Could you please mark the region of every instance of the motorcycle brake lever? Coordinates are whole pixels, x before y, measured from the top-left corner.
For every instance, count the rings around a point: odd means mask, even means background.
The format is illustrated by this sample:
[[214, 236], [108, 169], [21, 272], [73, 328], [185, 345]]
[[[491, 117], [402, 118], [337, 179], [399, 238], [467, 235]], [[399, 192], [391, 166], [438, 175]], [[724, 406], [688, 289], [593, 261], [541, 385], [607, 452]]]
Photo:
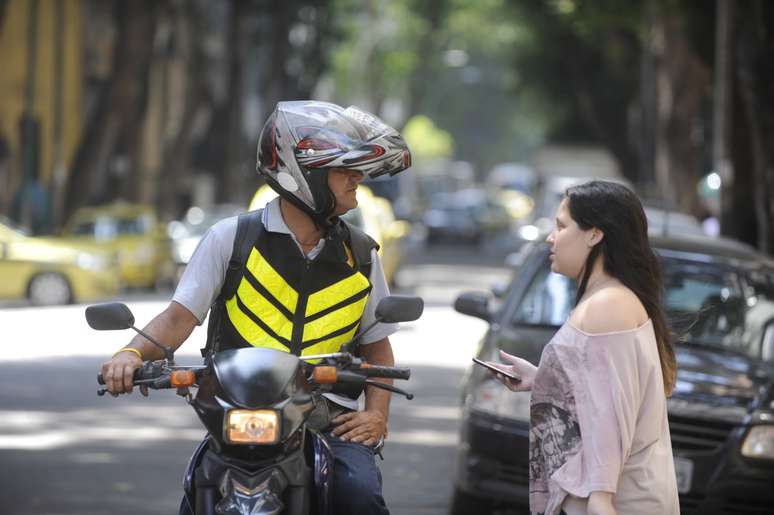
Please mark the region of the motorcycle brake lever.
[[375, 381], [369, 380], [365, 380], [366, 385], [372, 386], [386, 390], [403, 395], [409, 400], [413, 399], [414, 395], [410, 393], [395, 387], [391, 385]]

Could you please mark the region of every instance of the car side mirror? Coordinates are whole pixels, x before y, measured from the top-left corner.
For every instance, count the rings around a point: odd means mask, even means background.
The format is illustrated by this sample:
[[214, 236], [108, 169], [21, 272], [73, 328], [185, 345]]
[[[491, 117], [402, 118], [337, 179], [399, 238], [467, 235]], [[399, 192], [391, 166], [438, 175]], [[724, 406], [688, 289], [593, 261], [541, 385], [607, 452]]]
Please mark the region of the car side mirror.
[[500, 299], [505, 298], [508, 288], [506, 284], [500, 283], [495, 284], [491, 285], [490, 289], [495, 298]]
[[763, 361], [774, 362], [774, 321], [770, 321], [766, 326], [763, 335], [761, 349], [761, 358]]
[[454, 304], [454, 308], [457, 312], [484, 320], [490, 323], [492, 315], [489, 309], [489, 299], [486, 295], [474, 292], [466, 292], [458, 296]]
[[384, 323], [410, 322], [418, 319], [422, 314], [424, 306], [423, 300], [419, 297], [396, 295], [390, 295], [380, 300], [375, 312], [376, 319]]
[[134, 324], [134, 317], [131, 311], [124, 303], [112, 302], [88, 306], [85, 313], [86, 319], [90, 327], [96, 330], [119, 330], [132, 328]]

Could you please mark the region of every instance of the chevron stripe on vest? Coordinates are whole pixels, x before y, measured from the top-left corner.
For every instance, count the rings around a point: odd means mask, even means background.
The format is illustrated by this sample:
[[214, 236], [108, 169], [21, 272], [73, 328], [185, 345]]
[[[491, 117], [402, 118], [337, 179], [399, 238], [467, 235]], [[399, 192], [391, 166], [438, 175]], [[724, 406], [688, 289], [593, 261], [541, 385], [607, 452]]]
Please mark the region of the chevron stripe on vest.
[[348, 248], [341, 240], [329, 239], [318, 256], [313, 261], [305, 258], [289, 235], [270, 232], [262, 229], [246, 261], [243, 276], [234, 295], [224, 303], [226, 314], [222, 322], [221, 349], [249, 346], [265, 347], [301, 355], [307, 355], [336, 352], [356, 334], [371, 290], [370, 282], [356, 267]]

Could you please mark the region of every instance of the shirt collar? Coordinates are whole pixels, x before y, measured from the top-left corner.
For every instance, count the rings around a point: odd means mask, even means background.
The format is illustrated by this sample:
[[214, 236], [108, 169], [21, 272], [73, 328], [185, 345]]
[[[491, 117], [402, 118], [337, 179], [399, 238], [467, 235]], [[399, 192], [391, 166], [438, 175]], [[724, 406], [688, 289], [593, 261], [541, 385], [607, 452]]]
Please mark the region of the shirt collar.
[[268, 203], [267, 203], [264, 209], [262, 220], [263, 224], [267, 231], [284, 234], [293, 234], [285, 222], [281, 212], [279, 197], [276, 197]]
[[[281, 212], [280, 203], [280, 198], [276, 197], [265, 205], [262, 217], [262, 223], [267, 231], [277, 233], [290, 235], [303, 254], [303, 249], [294, 235], [285, 222]], [[325, 238], [321, 238], [316, 246], [306, 254], [308, 259], [314, 259], [321, 251], [325, 243]]]

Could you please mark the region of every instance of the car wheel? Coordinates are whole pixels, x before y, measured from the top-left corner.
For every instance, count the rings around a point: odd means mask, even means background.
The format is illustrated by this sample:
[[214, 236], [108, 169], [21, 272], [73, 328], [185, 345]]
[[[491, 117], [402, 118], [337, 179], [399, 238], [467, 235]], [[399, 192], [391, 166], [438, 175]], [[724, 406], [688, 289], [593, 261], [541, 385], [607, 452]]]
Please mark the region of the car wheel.
[[494, 506], [491, 500], [469, 494], [455, 487], [450, 509], [450, 515], [488, 515], [492, 513]]
[[72, 291], [68, 280], [60, 274], [48, 272], [39, 274], [33, 277], [28, 286], [28, 298], [31, 304], [38, 306], [47, 305], [62, 305], [71, 303], [73, 299]]

